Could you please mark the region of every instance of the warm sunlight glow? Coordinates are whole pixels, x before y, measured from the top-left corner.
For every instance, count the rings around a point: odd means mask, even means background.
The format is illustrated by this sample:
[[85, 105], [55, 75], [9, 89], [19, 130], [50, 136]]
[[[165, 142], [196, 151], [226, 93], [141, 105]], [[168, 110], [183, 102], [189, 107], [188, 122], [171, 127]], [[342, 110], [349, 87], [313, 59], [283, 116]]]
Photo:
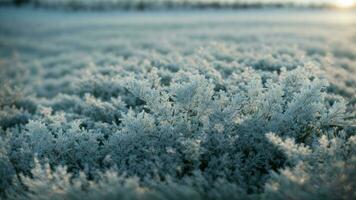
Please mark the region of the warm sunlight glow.
[[349, 8], [353, 6], [355, 2], [353, 1], [355, 0], [338, 0], [336, 4], [338, 7], [343, 8]]

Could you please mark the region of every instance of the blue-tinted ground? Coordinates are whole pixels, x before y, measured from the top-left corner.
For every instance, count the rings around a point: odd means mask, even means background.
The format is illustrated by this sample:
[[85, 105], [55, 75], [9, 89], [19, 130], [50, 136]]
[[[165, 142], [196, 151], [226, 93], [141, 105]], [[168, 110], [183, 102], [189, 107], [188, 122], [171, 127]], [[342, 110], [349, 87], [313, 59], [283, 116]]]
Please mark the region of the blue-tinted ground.
[[195, 11], [102, 12], [46, 10], [27, 8], [0, 8], [0, 199], [227, 199], [355, 199], [355, 169], [356, 37], [356, 11], [284, 9]]
[[68, 12], [25, 9], [6, 9], [2, 8], [0, 14], [0, 45], [1, 69], [21, 67], [27, 70], [31, 68], [34, 73], [27, 77], [23, 77], [22, 81], [40, 80], [40, 85], [32, 81], [31, 90], [40, 96], [52, 97], [61, 92], [65, 91], [70, 84], [69, 78], [80, 71], [84, 70], [89, 66], [98, 66], [128, 64], [134, 64], [142, 62], [151, 62], [159, 60], [165, 64], [180, 67], [187, 65], [197, 65], [202, 62], [207, 65], [220, 65], [218, 71], [223, 75], [237, 68], [248, 66], [261, 71], [270, 71], [277, 70], [283, 67], [290, 69], [312, 63], [317, 66], [333, 85], [332, 90], [348, 98], [353, 102], [356, 88], [355, 78], [356, 42], [356, 13], [352, 11], [294, 10], [278, 10], [204, 11], [142, 12]]

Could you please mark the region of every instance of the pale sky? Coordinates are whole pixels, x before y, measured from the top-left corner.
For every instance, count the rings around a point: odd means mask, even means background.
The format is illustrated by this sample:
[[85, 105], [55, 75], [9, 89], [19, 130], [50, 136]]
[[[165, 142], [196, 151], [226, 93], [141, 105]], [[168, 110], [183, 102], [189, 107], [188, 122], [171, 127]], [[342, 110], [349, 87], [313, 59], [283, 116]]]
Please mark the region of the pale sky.
[[[259, 2], [264, 3], [292, 3], [304, 5], [313, 4], [332, 4], [341, 8], [348, 8], [356, 5], [356, 0], [193, 0], [191, 1], [206, 2], [218, 2], [233, 3], [237, 2], [250, 3], [255, 3]], [[175, 0], [178, 1], [188, 1], [186, 0]]]
[[205, 1], [209, 2], [210, 1], [214, 2], [218, 1], [223, 2], [259, 2], [264, 2], [268, 3], [272, 2], [285, 3], [289, 3], [289, 2], [305, 4], [314, 3], [329, 3], [336, 4], [339, 2], [343, 2], [347, 1], [351, 2], [356, 3], [356, 0], [197, 0], [200, 1]]

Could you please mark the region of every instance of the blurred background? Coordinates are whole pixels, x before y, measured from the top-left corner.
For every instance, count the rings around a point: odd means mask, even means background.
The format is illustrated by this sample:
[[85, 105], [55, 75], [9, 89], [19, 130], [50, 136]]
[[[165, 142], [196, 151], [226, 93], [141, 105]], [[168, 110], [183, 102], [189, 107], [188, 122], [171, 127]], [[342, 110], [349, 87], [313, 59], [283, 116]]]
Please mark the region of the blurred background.
[[18, 86], [22, 84], [28, 93], [40, 97], [53, 98], [60, 94], [71, 93], [75, 84], [75, 80], [83, 79], [82, 75], [88, 72], [93, 73], [99, 69], [107, 67], [126, 68], [134, 67], [138, 70], [157, 68], [167, 68], [174, 71], [181, 69], [196, 69], [207, 71], [218, 80], [251, 67], [268, 78], [283, 68], [290, 70], [311, 65], [320, 70], [320, 76], [326, 77], [331, 84], [329, 90], [346, 98], [350, 103], [350, 108], [354, 107], [356, 100], [356, 82], [355, 78], [356, 64], [356, 21], [355, 0], [208, 0], [0, 0], [0, 83], [5, 82]]
[[136, 9], [140, 10], [149, 9], [164, 9], [193, 8], [198, 9], [215, 8], [213, 9], [222, 8], [235, 8], [233, 9], [242, 8], [274, 7], [311, 7], [328, 8], [332, 7], [337, 8], [345, 8], [354, 7], [355, 0], [0, 0], [0, 3], [4, 5], [30, 5], [38, 7], [48, 7], [57, 8], [78, 9], [122, 9], [126, 10], [131, 9]]

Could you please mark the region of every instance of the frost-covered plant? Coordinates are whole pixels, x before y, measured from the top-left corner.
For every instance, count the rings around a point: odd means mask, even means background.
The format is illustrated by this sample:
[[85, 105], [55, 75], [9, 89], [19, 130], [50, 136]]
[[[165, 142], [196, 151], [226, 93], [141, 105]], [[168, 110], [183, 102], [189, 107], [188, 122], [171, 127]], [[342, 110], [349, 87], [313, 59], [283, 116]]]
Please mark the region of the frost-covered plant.
[[273, 172], [270, 179], [266, 185], [266, 198], [281, 199], [354, 199], [356, 195], [354, 188], [356, 187], [354, 179], [356, 170], [355, 165], [356, 160], [355, 153], [355, 135], [347, 139], [340, 137], [330, 136], [330, 138], [324, 135], [311, 147], [307, 147], [295, 144], [291, 139], [283, 140], [272, 134], [269, 134], [268, 137], [272, 142], [287, 152], [288, 156], [295, 165], [294, 167], [284, 169], [279, 173]]
[[[217, 18], [207, 24], [225, 27], [224, 31], [207, 29], [205, 23], [199, 24], [194, 17], [191, 22], [194, 26], [173, 20], [174, 26], [162, 27], [156, 20], [144, 15], [146, 23], [129, 23], [107, 19], [107, 28], [88, 31], [72, 27], [96, 27], [97, 20], [79, 20], [74, 17], [71, 23], [61, 19], [61, 26], [52, 25], [44, 18], [30, 18], [44, 25], [35, 32], [5, 21], [7, 15], [2, 13], [5, 18], [0, 19], [0, 41], [1, 46], [17, 49], [20, 53], [12, 55], [7, 48], [0, 48], [0, 56], [5, 55], [4, 61], [0, 63], [0, 84], [5, 86], [0, 89], [0, 198], [9, 199], [209, 199], [314, 199], [322, 198], [339, 199], [350, 199], [354, 197], [354, 157], [355, 121], [353, 97], [355, 84], [350, 77], [354, 71], [353, 46], [341, 45], [343, 50], [337, 50], [332, 45], [340, 40], [330, 41], [325, 39], [335, 38], [320, 30], [296, 37], [293, 29], [282, 26], [288, 37], [281, 36], [261, 23], [261, 32], [257, 33], [236, 22], [247, 29], [236, 30], [230, 18], [222, 25]], [[6, 33], [20, 31], [18, 38]], [[123, 25], [125, 29], [117, 32], [118, 25]], [[38, 42], [40, 38], [50, 42], [44, 44]], [[71, 30], [69, 35], [60, 28]], [[325, 27], [335, 27], [327, 22]]]
[[[138, 177], [139, 185], [150, 188], [155, 195], [170, 195], [165, 193], [173, 188], [164, 188], [165, 181], [172, 180], [172, 184], [178, 184], [178, 194], [181, 186], [191, 188], [192, 195], [225, 198], [220, 192], [226, 190], [215, 186], [217, 182], [222, 181], [228, 190], [238, 191], [243, 195], [262, 192], [271, 171], [277, 171], [287, 166], [301, 166], [302, 157], [310, 154], [308, 147], [295, 146], [293, 140], [305, 145], [312, 146], [336, 125], [345, 126], [345, 102], [337, 98], [329, 99], [325, 89], [327, 84], [301, 67], [289, 72], [283, 71], [273, 79], [264, 80], [252, 69], [248, 70], [239, 77], [226, 80], [222, 89], [218, 89], [213, 79], [208, 78], [196, 71], [180, 71], [170, 81], [162, 84], [159, 70], [153, 68], [150, 72], [143, 74], [133, 74], [129, 77], [120, 79], [121, 92], [107, 96], [98, 95], [97, 90], [87, 90], [84, 95], [61, 95], [53, 100], [44, 101], [28, 123], [11, 128], [4, 127], [7, 150], [4, 154], [4, 165], [11, 165], [3, 169], [13, 170], [28, 175], [41, 172], [31, 170], [33, 155], [41, 161], [50, 163], [44, 171], [48, 171], [50, 166], [64, 165], [66, 170], [60, 168], [52, 174], [34, 176], [30, 178], [22, 177], [19, 181], [25, 184], [25, 194], [37, 199], [38, 191], [48, 190], [48, 195], [64, 195], [57, 198], [72, 198], [72, 189], [76, 191], [76, 181], [82, 184], [100, 184], [100, 172], [112, 168], [128, 177]], [[75, 179], [81, 172], [95, 178], [93, 183], [88, 179], [80, 180]], [[134, 187], [132, 195], [141, 195], [136, 190], [147, 190]], [[288, 137], [294, 139], [284, 142], [277, 137]], [[270, 143], [271, 139], [278, 146], [284, 147], [283, 151]], [[268, 135], [269, 141], [264, 135], [272, 130], [276, 135]], [[209, 188], [216, 188], [216, 193], [209, 193]], [[83, 191], [83, 195], [91, 195], [84, 191], [95, 189], [90, 188]], [[42, 189], [39, 184], [45, 187], [54, 184], [47, 189]], [[68, 185], [58, 191], [54, 188]], [[103, 189], [96, 189], [103, 191], [95, 193], [104, 195]], [[316, 164], [311, 164], [310, 169], [316, 168]], [[98, 90], [105, 93], [105, 87]], [[194, 177], [201, 177], [201, 183]], [[350, 192], [346, 189], [342, 194]], [[132, 105], [128, 110], [126, 105]], [[320, 154], [328, 149], [322, 149]], [[122, 187], [120, 182], [116, 187]], [[340, 153], [341, 149], [334, 152]]]

